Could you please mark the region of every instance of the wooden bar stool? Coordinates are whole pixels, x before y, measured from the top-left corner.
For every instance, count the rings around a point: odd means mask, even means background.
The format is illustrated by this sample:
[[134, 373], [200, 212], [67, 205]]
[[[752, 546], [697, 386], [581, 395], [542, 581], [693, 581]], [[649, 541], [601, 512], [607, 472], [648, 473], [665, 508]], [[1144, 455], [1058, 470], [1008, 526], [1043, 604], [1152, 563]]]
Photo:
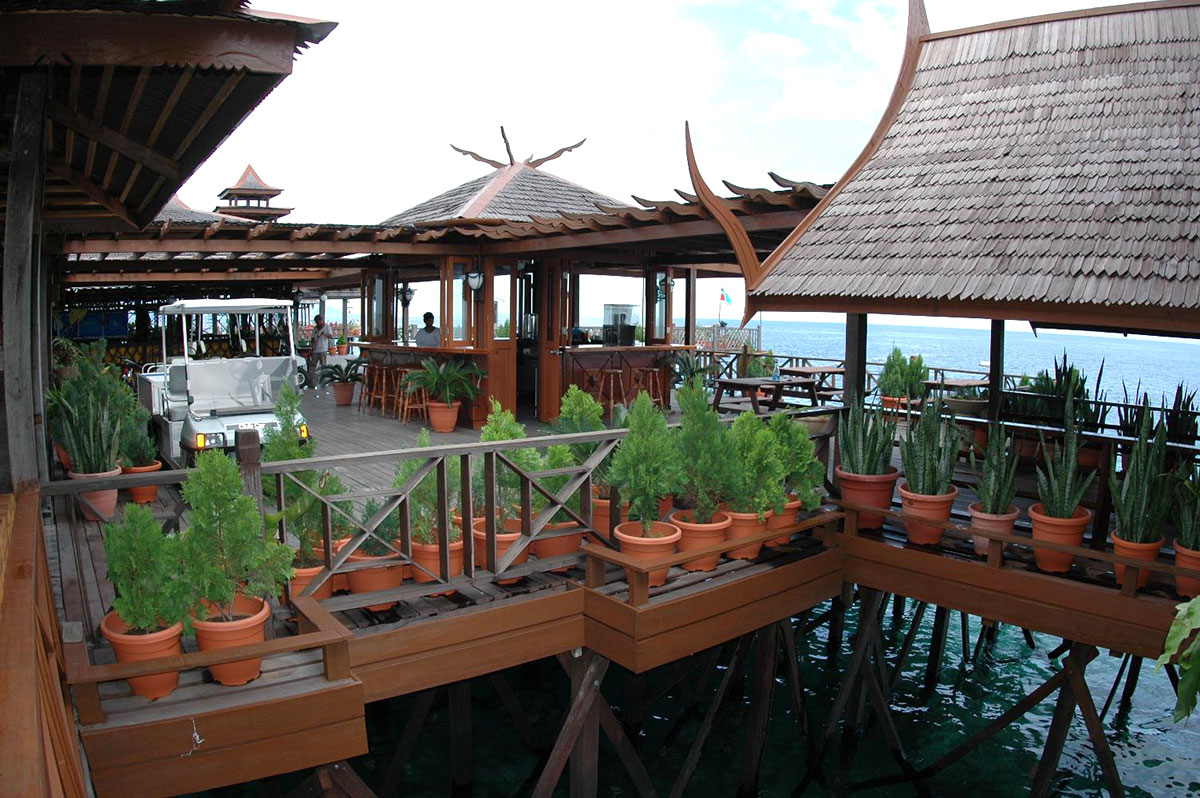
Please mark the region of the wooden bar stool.
[[389, 389], [389, 401], [393, 417], [398, 418], [402, 415], [407, 394], [407, 386], [406, 381], [409, 374], [414, 370], [410, 367], [404, 366], [393, 367], [391, 383]]
[[364, 372], [359, 398], [359, 410], [363, 411], [364, 405], [368, 413], [378, 402], [382, 408], [386, 393], [386, 367], [377, 363], [369, 363]]
[[624, 373], [622, 369], [606, 369], [599, 370], [598, 394], [597, 398], [600, 403], [607, 405], [608, 413], [611, 418], [614, 405], [618, 403], [624, 403], [626, 399], [626, 390], [624, 380]]
[[667, 402], [663, 389], [663, 383], [661, 370], [655, 367], [638, 367], [633, 370], [633, 379], [636, 386], [640, 385], [640, 389], [647, 392], [651, 400], [656, 406], [665, 407]]
[[428, 421], [428, 394], [423, 388], [411, 393], [408, 392], [406, 387], [403, 396], [403, 407], [401, 415], [402, 423], [407, 424], [411, 415], [415, 415], [427, 423]]

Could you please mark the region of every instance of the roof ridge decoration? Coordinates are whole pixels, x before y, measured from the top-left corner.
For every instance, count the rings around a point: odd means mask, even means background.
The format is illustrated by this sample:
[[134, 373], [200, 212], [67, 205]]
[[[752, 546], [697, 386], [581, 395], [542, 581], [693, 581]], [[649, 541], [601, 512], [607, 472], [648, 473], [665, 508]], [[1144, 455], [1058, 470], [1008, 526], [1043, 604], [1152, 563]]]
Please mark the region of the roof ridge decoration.
[[755, 248], [745, 228], [737, 219], [730, 208], [718, 198], [706, 184], [699, 172], [691, 141], [689, 124], [685, 120], [685, 145], [689, 173], [700, 204], [712, 215], [725, 233], [732, 247], [747, 284], [758, 279], [762, 267], [759, 262]]
[[[824, 209], [830, 205], [845, 185], [853, 179], [876, 152], [896, 119], [913, 84], [924, 37], [930, 33], [928, 19], [923, 0], [909, 0], [905, 47], [897, 80], [887, 106], [875, 131], [856, 160], [803, 220], [762, 263], [753, 280], [748, 277], [746, 283], [747, 293], [755, 289], [803, 234], [815, 223]], [[753, 316], [752, 303], [746, 302], [743, 325]]]
[[[504, 126], [500, 126], [500, 133], [505, 146], [509, 163], [507, 164], [485, 157], [475, 152], [458, 147], [452, 144], [449, 145], [454, 151], [467, 156], [498, 169], [504, 169], [508, 167], [517, 165], [513, 152], [505, 131]], [[588, 140], [584, 138], [574, 144], [560, 148], [551, 154], [537, 159], [532, 154], [521, 163], [534, 169], [582, 146]]]

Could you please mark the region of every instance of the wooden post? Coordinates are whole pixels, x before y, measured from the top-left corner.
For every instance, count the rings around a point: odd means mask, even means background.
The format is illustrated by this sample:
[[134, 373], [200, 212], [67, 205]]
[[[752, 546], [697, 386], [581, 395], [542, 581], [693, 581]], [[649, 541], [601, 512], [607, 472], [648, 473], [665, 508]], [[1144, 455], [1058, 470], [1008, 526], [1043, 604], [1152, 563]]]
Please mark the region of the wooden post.
[[[604, 700], [596, 683], [596, 690], [585, 720], [570, 756], [570, 797], [575, 798], [593, 798], [597, 795], [598, 782], [599, 714], [595, 702]], [[578, 695], [585, 687], [583, 680], [587, 678], [588, 666], [594, 653], [584, 657], [572, 658], [571, 685], [573, 695]]]
[[472, 780], [471, 729], [471, 684], [469, 679], [449, 684], [450, 765], [451, 769], [451, 795], [470, 795]]
[[697, 344], [697, 284], [696, 269], [688, 268], [686, 274], [686, 289], [685, 322], [686, 328], [685, 341], [687, 345]]
[[756, 665], [751, 691], [750, 715], [744, 743], [738, 791], [738, 796], [756, 796], [759, 791], [759, 779], [769, 722], [778, 652], [778, 624], [772, 624], [759, 633], [757, 640]]
[[944, 653], [948, 629], [949, 609], [938, 605], [935, 612], [934, 624], [930, 644], [929, 656], [926, 664], [923, 696], [927, 699], [936, 688]]
[[1001, 319], [991, 321], [989, 369], [988, 404], [988, 418], [992, 421], [999, 421], [1003, 404], [1005, 321]]
[[[235, 435], [235, 449], [243, 483], [243, 493], [255, 499], [260, 518], [263, 514], [264, 504], [261, 476], [261, 449], [259, 435], [257, 429], [238, 429]], [[270, 534], [264, 527], [264, 537]]]
[[844, 400], [850, 395], [855, 395], [861, 400], [866, 394], [866, 374], [867, 314], [847, 314], [845, 333], [845, 348], [844, 361], [845, 373], [843, 378]]
[[4, 383], [7, 429], [7, 457], [13, 490], [36, 484], [39, 478], [37, 457], [30, 455], [36, 448], [35, 410], [33, 403], [33, 351], [30, 318], [33, 310], [34, 282], [40, 246], [41, 195], [44, 176], [43, 126], [47, 76], [41, 71], [24, 73], [20, 78], [10, 148], [12, 160], [9, 168], [4, 238], [3, 299]]

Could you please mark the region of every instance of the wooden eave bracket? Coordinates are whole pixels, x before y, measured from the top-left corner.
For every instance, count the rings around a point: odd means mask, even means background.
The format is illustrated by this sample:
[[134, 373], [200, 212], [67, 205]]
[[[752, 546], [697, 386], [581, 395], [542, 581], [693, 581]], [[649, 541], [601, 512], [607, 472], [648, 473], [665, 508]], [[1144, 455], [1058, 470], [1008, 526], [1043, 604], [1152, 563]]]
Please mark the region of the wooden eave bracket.
[[128, 207], [117, 198], [110, 195], [82, 174], [78, 172], [56, 155], [52, 153], [46, 153], [46, 165], [47, 169], [65, 180], [77, 189], [102, 206], [133, 229], [137, 230], [141, 228]]
[[685, 121], [685, 136], [686, 154], [689, 172], [698, 201], [712, 215], [724, 232], [730, 243], [748, 287], [760, 278], [761, 266], [755, 248], [744, 226], [739, 222], [731, 209], [711, 191], [700, 174], [694, 154], [690, 133], [690, 126]]

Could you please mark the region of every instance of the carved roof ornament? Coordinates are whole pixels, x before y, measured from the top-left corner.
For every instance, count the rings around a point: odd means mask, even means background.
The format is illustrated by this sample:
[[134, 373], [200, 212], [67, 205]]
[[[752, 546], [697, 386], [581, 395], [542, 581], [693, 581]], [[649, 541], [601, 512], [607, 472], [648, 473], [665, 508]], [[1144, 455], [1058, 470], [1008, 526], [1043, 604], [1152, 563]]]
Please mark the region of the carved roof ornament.
[[755, 248], [746, 230], [726, 203], [719, 198], [707, 185], [700, 174], [693, 151], [689, 125], [685, 120], [685, 138], [686, 154], [690, 178], [697, 198], [702, 207], [709, 212], [718, 223], [729, 240], [746, 283], [751, 284], [758, 278], [761, 267]]
[[[503, 126], [500, 127], [501, 136], [505, 146], [508, 159], [508, 164], [485, 157], [475, 152], [461, 148], [451, 144], [451, 148], [455, 151], [498, 169], [503, 169], [509, 166], [515, 166], [516, 162], [512, 149]], [[574, 144], [560, 148], [548, 156], [535, 159], [532, 154], [521, 163], [535, 169], [542, 165], [578, 148], [586, 142], [586, 138]]]

